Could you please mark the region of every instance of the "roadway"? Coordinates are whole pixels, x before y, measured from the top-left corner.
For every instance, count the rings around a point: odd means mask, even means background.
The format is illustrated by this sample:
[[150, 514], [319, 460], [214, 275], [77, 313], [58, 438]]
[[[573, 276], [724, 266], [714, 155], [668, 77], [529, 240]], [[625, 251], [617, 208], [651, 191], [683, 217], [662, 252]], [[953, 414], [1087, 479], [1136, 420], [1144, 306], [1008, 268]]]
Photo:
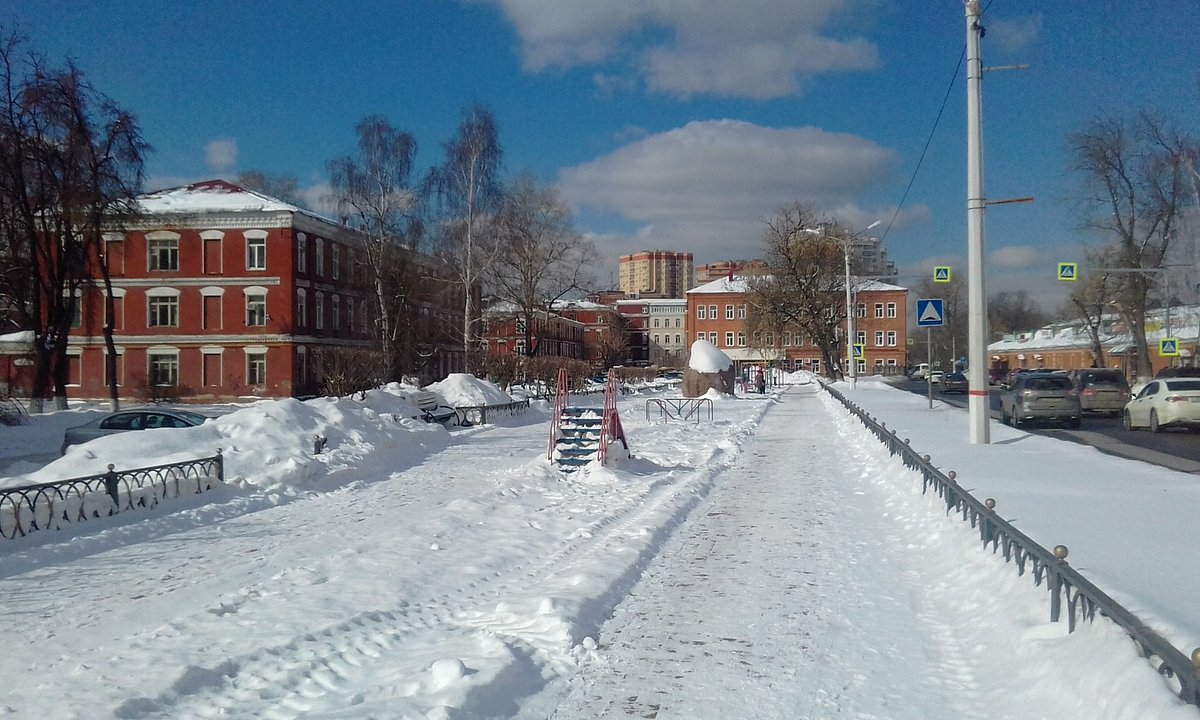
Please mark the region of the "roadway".
[[[1084, 415], [1080, 429], [1073, 430], [1054, 424], [1024, 424], [1021, 429], [1034, 433], [1092, 446], [1105, 453], [1149, 462], [1182, 471], [1200, 474], [1200, 435], [1181, 429], [1152, 433], [1146, 430], [1130, 431], [1125, 430], [1119, 417]], [[942, 394], [939, 386], [935, 385], [933, 391], [935, 400], [966, 409], [968, 397], [964, 394]], [[905, 380], [898, 383], [897, 387], [922, 396], [928, 395], [925, 381]], [[992, 387], [990, 394], [991, 418], [1000, 423], [1000, 387]]]

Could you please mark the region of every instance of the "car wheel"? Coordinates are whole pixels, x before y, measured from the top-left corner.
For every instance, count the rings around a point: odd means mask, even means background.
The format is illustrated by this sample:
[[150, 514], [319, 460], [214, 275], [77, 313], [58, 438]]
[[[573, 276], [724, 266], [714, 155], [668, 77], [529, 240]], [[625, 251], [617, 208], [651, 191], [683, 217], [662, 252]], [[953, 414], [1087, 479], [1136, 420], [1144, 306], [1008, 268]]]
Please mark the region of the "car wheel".
[[1125, 430], [1129, 431], [1133, 431], [1136, 429], [1133, 425], [1131, 420], [1131, 416], [1128, 411], [1124, 411], [1122, 415], [1122, 424]]
[[1152, 433], [1156, 433], [1161, 432], [1161, 427], [1160, 427], [1156, 411], [1152, 410], [1149, 417], [1149, 428]]

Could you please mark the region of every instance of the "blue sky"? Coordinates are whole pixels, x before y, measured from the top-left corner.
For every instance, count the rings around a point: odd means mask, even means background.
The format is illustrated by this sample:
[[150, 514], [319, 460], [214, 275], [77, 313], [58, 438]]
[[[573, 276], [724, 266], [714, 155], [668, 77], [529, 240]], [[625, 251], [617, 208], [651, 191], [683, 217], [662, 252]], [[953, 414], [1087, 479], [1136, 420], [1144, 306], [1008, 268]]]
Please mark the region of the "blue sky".
[[[508, 175], [527, 170], [557, 186], [576, 212], [577, 228], [595, 238], [609, 264], [596, 272], [603, 285], [616, 276], [616, 256], [641, 249], [692, 251], [698, 263], [759, 255], [763, 220], [792, 200], [808, 202], [859, 228], [881, 218], [888, 253], [901, 266], [901, 284], [913, 284], [941, 263], [966, 273], [965, 73], [960, 72], [904, 207], [896, 212], [954, 74], [966, 39], [962, 0], [434, 0], [330, 2], [39, 0], [0, 8], [0, 25], [19, 28], [52, 61], [73, 57], [97, 87], [136, 114], [154, 151], [147, 166], [149, 189], [255, 170], [295, 174], [313, 199], [324, 192], [327, 160], [352, 151], [356, 121], [377, 113], [416, 136], [422, 169], [437, 162], [466, 105], [480, 101], [497, 115]], [[1026, 288], [1051, 309], [1065, 293], [1053, 280], [1055, 261], [1082, 260], [1082, 219], [1065, 150], [1067, 135], [1098, 115], [1127, 116], [1152, 106], [1180, 122], [1200, 108], [1200, 43], [1195, 40], [1195, 6], [1183, 0], [1097, 0], [1089, 2], [985, 1], [984, 65], [1029, 64], [1028, 70], [987, 74], [984, 84], [985, 182], [989, 199], [1036, 196], [1034, 204], [993, 207], [987, 213], [988, 291]]]

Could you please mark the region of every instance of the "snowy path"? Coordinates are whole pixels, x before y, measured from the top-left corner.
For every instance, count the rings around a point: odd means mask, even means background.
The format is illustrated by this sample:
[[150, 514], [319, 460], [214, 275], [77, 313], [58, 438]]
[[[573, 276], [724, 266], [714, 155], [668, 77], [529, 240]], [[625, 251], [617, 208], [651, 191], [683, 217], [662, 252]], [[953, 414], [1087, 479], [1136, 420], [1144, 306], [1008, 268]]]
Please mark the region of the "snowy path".
[[[590, 665], [528, 703], [521, 717], [580, 718], [875, 718], [925, 720], [1069, 718], [1094, 716], [1095, 707], [1039, 672], [1055, 662], [1053, 648], [1036, 648], [1038, 642], [1098, 642], [1097, 653], [1120, 649], [1124, 641], [1109, 627], [1064, 639], [1062, 626], [1047, 625], [1039, 593], [972, 544], [972, 535], [912, 489], [912, 477], [869, 452], [855, 452], [862, 443], [861, 428], [811, 393], [791, 392], [768, 416], [739, 459], [601, 630], [601, 650]], [[1141, 679], [1163, 707], [1174, 704], [1155, 684], [1147, 666]], [[1033, 642], [1028, 658], [1008, 657], [1014, 636]], [[1103, 674], [1085, 681], [1103, 687]], [[1045, 714], [1030, 716], [1031, 706]]]

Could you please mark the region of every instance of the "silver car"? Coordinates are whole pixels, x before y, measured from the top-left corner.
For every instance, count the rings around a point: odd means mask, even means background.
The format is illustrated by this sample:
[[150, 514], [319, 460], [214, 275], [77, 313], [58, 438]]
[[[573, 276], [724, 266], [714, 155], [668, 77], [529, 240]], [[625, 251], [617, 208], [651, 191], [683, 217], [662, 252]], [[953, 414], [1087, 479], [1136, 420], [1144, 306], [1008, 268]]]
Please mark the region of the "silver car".
[[69, 446], [83, 443], [104, 436], [131, 431], [160, 428], [178, 428], [200, 426], [209, 417], [192, 411], [148, 408], [142, 409], [121, 411], [105, 415], [88, 423], [66, 430], [60, 452], [64, 454]]
[[1003, 421], [1017, 428], [1024, 422], [1035, 421], [1061, 422], [1074, 429], [1079, 428], [1081, 423], [1081, 406], [1078, 393], [1067, 374], [1030, 372], [1019, 374], [1001, 394], [1001, 416]]
[[1081, 408], [1084, 413], [1101, 413], [1116, 416], [1120, 415], [1131, 396], [1129, 385], [1123, 372], [1118, 369], [1091, 368], [1074, 371], [1072, 377], [1080, 398]]

